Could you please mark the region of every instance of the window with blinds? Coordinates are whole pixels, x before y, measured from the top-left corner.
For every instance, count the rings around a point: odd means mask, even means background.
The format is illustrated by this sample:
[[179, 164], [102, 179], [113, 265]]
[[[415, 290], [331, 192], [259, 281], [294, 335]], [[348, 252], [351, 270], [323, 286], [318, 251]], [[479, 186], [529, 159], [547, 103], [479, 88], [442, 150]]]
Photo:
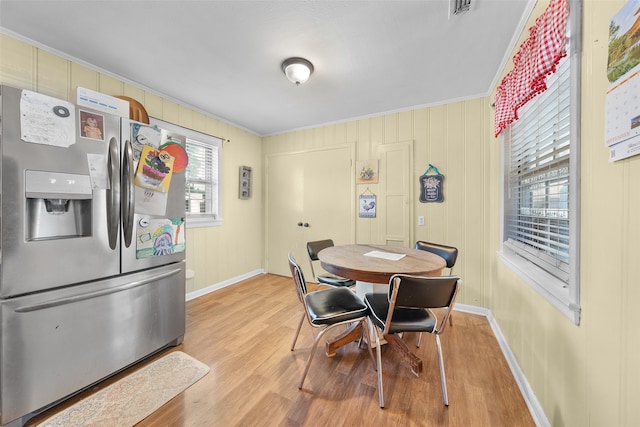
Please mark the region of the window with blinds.
[[210, 215], [216, 220], [218, 216], [218, 146], [201, 142], [187, 138], [186, 149], [189, 156], [189, 164], [187, 168], [186, 183], [186, 214], [195, 216]]
[[555, 72], [546, 78], [547, 89], [518, 109], [518, 118], [502, 130], [503, 146], [502, 158], [503, 176], [502, 219], [502, 247], [498, 254], [501, 260], [529, 285], [564, 315], [579, 325], [580, 319], [579, 253], [580, 189], [580, 73], [581, 11], [579, 2], [572, 2], [567, 29], [567, 54], [558, 64]]
[[150, 118], [150, 123], [164, 129], [173, 131], [186, 137], [186, 150], [190, 161], [185, 171], [185, 205], [187, 217], [186, 224], [188, 228], [222, 225], [221, 197], [222, 185], [221, 181], [222, 139], [154, 118]]
[[506, 157], [508, 161], [506, 184], [508, 191], [505, 197], [504, 227], [505, 243], [516, 252], [542, 268], [565, 283], [569, 282], [570, 228], [570, 148], [571, 100], [570, 57], [566, 56], [561, 60], [556, 72], [547, 78], [547, 90], [533, 99], [519, 110], [520, 119], [512, 123], [506, 130]]

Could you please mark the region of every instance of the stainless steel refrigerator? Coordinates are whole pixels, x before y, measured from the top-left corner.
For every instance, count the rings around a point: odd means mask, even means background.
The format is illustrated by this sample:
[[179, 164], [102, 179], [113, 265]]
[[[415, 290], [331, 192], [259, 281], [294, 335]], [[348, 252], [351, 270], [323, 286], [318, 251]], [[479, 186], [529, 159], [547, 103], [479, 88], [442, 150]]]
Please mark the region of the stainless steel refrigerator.
[[30, 91], [0, 86], [0, 228], [0, 424], [21, 425], [32, 416], [53, 403], [67, 397], [165, 347], [182, 343], [185, 329], [185, 255], [184, 138], [149, 126]]

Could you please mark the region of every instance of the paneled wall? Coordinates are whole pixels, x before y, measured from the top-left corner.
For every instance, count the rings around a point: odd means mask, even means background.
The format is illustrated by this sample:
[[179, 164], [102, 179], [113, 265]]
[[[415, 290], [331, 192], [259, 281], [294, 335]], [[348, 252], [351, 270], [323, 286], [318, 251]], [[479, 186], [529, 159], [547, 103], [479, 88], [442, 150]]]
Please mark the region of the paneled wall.
[[253, 167], [255, 189], [262, 186], [262, 161], [261, 138], [255, 135], [131, 84], [126, 83], [103, 72], [99, 72], [0, 33], [0, 83], [20, 88], [32, 90], [58, 98], [70, 100], [72, 90], [79, 86], [111, 95], [126, 95], [141, 102], [150, 116], [226, 139], [223, 146], [223, 188], [222, 209], [224, 225], [219, 227], [187, 229], [187, 268], [194, 271], [195, 276], [187, 282], [187, 291], [191, 292], [262, 269], [262, 191], [255, 191], [249, 200], [238, 199], [238, 167], [244, 165]]
[[[640, 190], [640, 157], [636, 156], [619, 162], [608, 163], [609, 153], [604, 144], [604, 125], [606, 92], [609, 85], [606, 76], [609, 28], [609, 22], [626, 2], [622, 0], [597, 1], [585, 0], [583, 4], [581, 119], [581, 258], [580, 262], [581, 324], [577, 326], [563, 316], [496, 259], [495, 253], [499, 248], [499, 140], [493, 140], [489, 145], [491, 197], [489, 203], [490, 226], [489, 241], [490, 268], [489, 305], [552, 426], [637, 426], [640, 421], [640, 376], [640, 335], [637, 330], [640, 318], [637, 308], [640, 297]], [[537, 17], [547, 5], [547, 0], [540, 0], [531, 16]], [[526, 26], [533, 26], [533, 17]]]
[[[265, 155], [276, 153], [301, 151], [317, 147], [356, 142], [356, 161], [377, 159], [378, 146], [412, 141], [414, 148], [412, 170], [414, 190], [409, 199], [412, 207], [412, 217], [415, 223], [418, 216], [425, 216], [425, 226], [414, 225], [412, 240], [426, 240], [445, 243], [458, 247], [460, 251], [455, 273], [461, 275], [465, 280], [458, 300], [463, 303], [478, 306], [486, 306], [485, 290], [488, 270], [484, 267], [488, 261], [485, 232], [488, 228], [487, 205], [488, 191], [486, 179], [489, 160], [487, 153], [489, 141], [489, 101], [485, 99], [476, 99], [457, 103], [389, 114], [268, 137], [264, 138], [263, 148]], [[431, 162], [444, 176], [444, 203], [420, 203], [418, 179], [426, 170]], [[356, 243], [382, 243], [380, 217], [372, 218], [357, 218], [356, 229]], [[375, 193], [379, 193], [379, 184], [358, 184], [353, 202], [357, 204], [358, 196], [368, 188]]]

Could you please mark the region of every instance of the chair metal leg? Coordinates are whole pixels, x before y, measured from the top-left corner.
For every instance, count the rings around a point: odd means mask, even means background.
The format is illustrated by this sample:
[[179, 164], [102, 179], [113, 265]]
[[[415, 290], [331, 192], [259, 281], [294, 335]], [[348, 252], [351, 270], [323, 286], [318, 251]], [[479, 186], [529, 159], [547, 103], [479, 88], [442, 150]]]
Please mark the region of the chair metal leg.
[[358, 342], [358, 348], [361, 348], [361, 342], [363, 338], [366, 340], [367, 349], [371, 359], [373, 368], [377, 372], [376, 360], [373, 354], [372, 349], [373, 348], [371, 340], [370, 331], [368, 323], [368, 318], [367, 321], [363, 320], [361, 321], [362, 325], [362, 335]]
[[382, 372], [381, 351], [381, 347], [379, 335], [377, 332], [377, 329], [373, 324], [370, 319], [367, 319], [370, 325], [370, 330], [373, 330], [376, 340], [376, 350], [377, 368], [378, 380], [379, 402], [380, 408], [384, 408], [384, 398], [383, 387]]
[[303, 374], [303, 375], [298, 388], [302, 389], [303, 384], [307, 375], [308, 371], [314, 356], [318, 344], [320, 340], [323, 336], [331, 327], [326, 328], [322, 329], [315, 339], [308, 358]]
[[304, 311], [302, 315], [302, 316], [297, 327], [297, 329], [294, 338], [291, 348], [291, 351], [293, 351], [295, 347], [296, 342], [302, 325], [304, 321], [305, 315]]
[[441, 379], [442, 389], [444, 400], [444, 405], [447, 406], [449, 405], [448, 398], [446, 382], [442, 352], [441, 344], [440, 340], [439, 335], [435, 334], [436, 343], [440, 372]]
[[[316, 351], [318, 344], [326, 332], [327, 332], [334, 327], [340, 325], [341, 323], [332, 325], [325, 328], [320, 331], [315, 338], [304, 370], [303, 375], [298, 388], [302, 389], [305, 380]], [[378, 368], [377, 370], [374, 361], [374, 367], [378, 372], [379, 387], [382, 391], [382, 379], [380, 371], [381, 367], [381, 363], [380, 346], [378, 334], [376, 334]], [[373, 363], [374, 357], [371, 348], [371, 338], [366, 331], [367, 335], [367, 348]], [[364, 329], [369, 329], [364, 324], [364, 320], [360, 320], [359, 323], [362, 323], [363, 334], [365, 333]], [[303, 315], [296, 334], [296, 339], [304, 317]], [[382, 392], [380, 390], [381, 407], [383, 407]], [[367, 322], [371, 322], [370, 321], [367, 317]], [[295, 338], [294, 340], [294, 346], [295, 344]]]
[[[420, 348], [422, 337], [423, 332], [420, 332], [419, 335], [418, 340], [415, 347]], [[449, 316], [448, 320], [451, 327], [453, 326], [452, 317], [452, 313], [450, 313]]]

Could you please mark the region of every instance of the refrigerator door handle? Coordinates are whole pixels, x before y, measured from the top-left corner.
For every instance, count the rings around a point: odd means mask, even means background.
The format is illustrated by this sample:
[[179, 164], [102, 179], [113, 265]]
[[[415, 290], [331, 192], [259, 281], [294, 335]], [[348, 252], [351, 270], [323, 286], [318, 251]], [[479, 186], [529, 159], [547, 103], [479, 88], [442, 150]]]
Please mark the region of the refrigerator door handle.
[[17, 313], [25, 313], [73, 303], [123, 291], [142, 286], [152, 282], [166, 278], [181, 272], [182, 270], [178, 268], [157, 275], [140, 280], [128, 283], [109, 289], [101, 290], [73, 296], [55, 299], [36, 304], [19, 307], [14, 310]]
[[112, 250], [116, 250], [119, 229], [120, 217], [120, 199], [121, 195], [119, 161], [118, 142], [117, 138], [111, 138], [109, 143], [108, 154], [108, 166], [107, 164], [109, 183], [109, 187], [106, 192], [107, 202], [107, 227], [109, 246]]
[[134, 212], [134, 176], [133, 151], [131, 142], [128, 139], [125, 143], [123, 161], [122, 198], [122, 221], [124, 236], [124, 243], [127, 248], [131, 245], [133, 232]]

